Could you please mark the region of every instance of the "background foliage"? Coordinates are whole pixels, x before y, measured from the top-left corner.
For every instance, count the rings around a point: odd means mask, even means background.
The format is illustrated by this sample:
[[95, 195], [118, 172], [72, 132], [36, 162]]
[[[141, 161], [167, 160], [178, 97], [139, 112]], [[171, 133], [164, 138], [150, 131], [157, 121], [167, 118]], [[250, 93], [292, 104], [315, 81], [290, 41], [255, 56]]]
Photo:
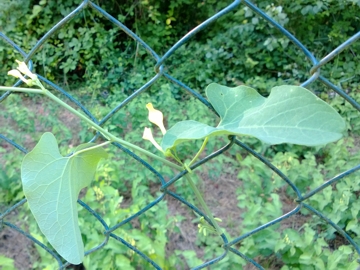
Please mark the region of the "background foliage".
[[[229, 86], [244, 84], [255, 88], [265, 95], [272, 86], [283, 84], [297, 84], [308, 78], [311, 64], [287, 39], [244, 5], [240, 5], [238, 9], [221, 18], [182, 47], [165, 63], [168, 73], [201, 93], [209, 83], [216, 82]], [[154, 76], [154, 60], [140, 45], [89, 9], [85, 9], [53, 36], [33, 58], [37, 72], [61, 86], [83, 102], [99, 118]], [[305, 222], [271, 227], [245, 240], [239, 249], [260, 262], [267, 269], [355, 269], [355, 251], [335, 233], [333, 229], [303, 210], [300, 217]], [[314, 83], [308, 87], [336, 108], [348, 123], [348, 135], [339, 141], [321, 148], [310, 148], [291, 145], [264, 146], [254, 138], [242, 138], [253, 148], [266, 156], [305, 192], [318, 186], [326, 180], [358, 163], [360, 118], [358, 112], [341, 98], [318, 83]], [[227, 154], [220, 157], [198, 174], [209, 176], [197, 182], [206, 188], [206, 183], [217, 180], [225, 172], [241, 184], [236, 193], [241, 221], [237, 220], [233, 225], [234, 237], [279, 216], [293, 205], [291, 191], [265, 166], [254, 158], [233, 149]], [[256, 4], [293, 34], [318, 58], [323, 57], [359, 30], [360, 1], [311, 0], [277, 1], [258, 0]], [[228, 5], [232, 1], [155, 0], [125, 1], [94, 1], [100, 6], [136, 33], [160, 55], [166, 51], [191, 29]], [[84, 201], [114, 224], [138, 210], [156, 197], [155, 179], [137, 168], [135, 163], [119, 151], [101, 165], [97, 179], [83, 196]], [[171, 213], [166, 203], [162, 203], [138, 219], [137, 223], [120, 228], [125, 238], [166, 269], [177, 264], [180, 270], [192, 267], [220, 252], [215, 237], [198, 236], [194, 248], [184, 250], [168, 248], [173, 235], [178, 233], [188, 216]], [[0, 105], [2, 114], [0, 132], [17, 141], [25, 141], [30, 150], [43, 131], [52, 131], [61, 141], [62, 150], [66, 152], [69, 144], [75, 146], [90, 139], [92, 134], [83, 123], [73, 122], [53, 104], [44, 103], [39, 97], [13, 94]], [[176, 86], [162, 79], [123, 111], [116, 114], [107, 124], [110, 131], [122, 134], [125, 140], [153, 149], [141, 139], [146, 117], [145, 104], [150, 101], [165, 113], [168, 126], [187, 117], [207, 123], [215, 123], [216, 119], [195, 100], [183, 92]], [[0, 2], [0, 30], [28, 52], [45, 33], [79, 4], [80, 0], [46, 1], [15, 0]], [[353, 174], [311, 198], [309, 203], [350, 233], [356, 243], [360, 244], [358, 193], [360, 185], [358, 174]], [[359, 41], [321, 69], [322, 74], [341, 87], [356, 100], [360, 101], [360, 44]], [[0, 148], [2, 168], [0, 174], [0, 207], [4, 209], [23, 197], [19, 175], [21, 156], [4, 146]], [[136, 255], [110, 241], [105, 248], [87, 257], [83, 265], [90, 269], [99, 269], [106, 264], [111, 268], [128, 269], [148, 269]], [[0, 40], [0, 85], [11, 85], [15, 80], [5, 75], [19, 55]], [[93, 218], [79, 213], [86, 250], [100, 241], [102, 233]], [[212, 269], [239, 269], [247, 263], [235, 256], [230, 256]], [[55, 263], [40, 248], [31, 265], [35, 268], [44, 268]], [[181, 183], [176, 183], [181, 195], [191, 201], [192, 193]], [[40, 239], [41, 235], [34, 222], [28, 222], [30, 229]], [[211, 141], [209, 152], [221, 145], [222, 141]], [[193, 146], [184, 144], [184, 152], [193, 150]], [[173, 174], [170, 170], [161, 172], [166, 176]], [[155, 168], [161, 165], [151, 161]], [[28, 211], [21, 214], [29, 218]]]

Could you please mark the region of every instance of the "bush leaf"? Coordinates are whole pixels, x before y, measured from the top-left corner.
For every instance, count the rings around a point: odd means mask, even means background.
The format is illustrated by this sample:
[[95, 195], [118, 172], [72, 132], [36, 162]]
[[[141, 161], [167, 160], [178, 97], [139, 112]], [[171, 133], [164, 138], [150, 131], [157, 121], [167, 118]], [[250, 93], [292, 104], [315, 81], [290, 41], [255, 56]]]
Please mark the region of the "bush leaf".
[[253, 136], [268, 144], [290, 143], [309, 146], [322, 145], [340, 139], [345, 129], [345, 122], [337, 112], [331, 106], [303, 87], [286, 85], [273, 88], [268, 98], [263, 97], [255, 90], [246, 86], [240, 86], [232, 88], [213, 83], [206, 88], [206, 94], [210, 102], [218, 113], [220, 117], [220, 122], [217, 127], [212, 127], [192, 120], [179, 122], [169, 129], [164, 136], [161, 146], [166, 151], [185, 141], [204, 138], [208, 136], [227, 135], [248, 135]]
[[[74, 155], [68, 157], [64, 157], [60, 154], [56, 139], [52, 133], [47, 132], [43, 134], [40, 140], [31, 152], [24, 157], [21, 168], [21, 174], [24, 193], [28, 201], [31, 210], [41, 230], [49, 242], [62, 257], [72, 264], [80, 264], [84, 256], [84, 248], [78, 222], [77, 201], [80, 190], [90, 184], [95, 173], [99, 160], [108, 156], [103, 148], [96, 148]], [[95, 144], [82, 144], [76, 148], [75, 153], [80, 150], [93, 146]]]

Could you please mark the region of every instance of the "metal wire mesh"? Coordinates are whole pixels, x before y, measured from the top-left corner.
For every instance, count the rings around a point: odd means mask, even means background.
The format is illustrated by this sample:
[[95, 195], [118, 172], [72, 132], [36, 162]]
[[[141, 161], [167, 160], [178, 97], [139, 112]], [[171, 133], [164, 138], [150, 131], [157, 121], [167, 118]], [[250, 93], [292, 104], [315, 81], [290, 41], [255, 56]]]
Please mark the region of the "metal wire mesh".
[[[114, 24], [146, 49], [156, 61], [154, 77], [124, 100], [101, 120], [97, 121], [90, 111], [65, 90], [40, 75], [40, 80], [62, 94], [85, 113], [91, 120], [102, 126], [115, 114], [136, 97], [140, 95], [162, 77], [179, 86], [202, 102], [211, 110], [211, 105], [197, 92], [190, 88], [185, 84], [165, 72], [166, 60], [190, 39], [199, 32], [207, 28], [210, 24], [231, 11], [238, 9], [241, 5], [245, 5], [269, 23], [295, 44], [312, 64], [309, 77], [301, 86], [305, 87], [317, 80], [333, 90], [360, 112], [360, 105], [341, 89], [332, 83], [326, 78], [320, 75], [320, 68], [326, 64], [360, 38], [360, 32], [350, 38], [325, 57], [319, 61], [306, 47], [284, 28], [251, 2], [237, 0], [192, 30], [182, 38], [161, 57], [140, 38], [124, 25], [91, 1], [84, 1], [75, 9], [58, 23], [39, 40], [29, 53], [25, 53], [17, 44], [0, 32], [0, 37], [8, 43], [11, 47], [22, 55], [25, 62], [31, 61], [35, 53], [39, 51], [41, 47], [59, 28], [67, 27], [67, 23], [83, 9], [92, 8]], [[320, 186], [303, 195], [297, 186], [287, 176], [264, 157], [250, 148], [234, 136], [229, 136], [229, 144], [193, 165], [190, 169], [194, 169], [234, 147], [242, 148], [262, 162], [285, 181], [295, 193], [297, 206], [286, 214], [247, 233], [230, 240], [223, 233], [222, 237], [223, 243], [223, 254], [200, 265], [194, 269], [201, 269], [213, 264], [217, 264], [230, 253], [235, 254], [258, 268], [263, 269], [257, 262], [239, 251], [235, 246], [248, 237], [255, 234], [296, 214], [304, 207], [330, 225], [352, 245], [360, 256], [360, 248], [346, 232], [316, 209], [306, 203], [307, 199], [321, 191], [328, 186], [340, 181], [349, 175], [360, 169], [360, 164], [335, 176]], [[142, 257], [145, 263], [149, 263], [156, 269], [162, 269], [154, 261], [133, 245], [124, 240], [121, 236], [116, 234], [116, 229], [136, 218], [169, 196], [174, 198], [191, 209], [211, 223], [205, 214], [199, 209], [168, 188], [188, 172], [185, 170], [166, 182], [162, 176], [153, 167], [131, 151], [116, 142], [114, 145], [129, 155], [157, 176], [161, 185], [160, 189], [162, 193], [158, 198], [136, 213], [112, 227], [107, 224], [102, 217], [81, 200], [77, 202], [99, 221], [104, 229], [104, 241], [93, 249], [86, 251], [86, 255], [99, 250], [105, 246], [110, 238], [119, 241], [119, 245], [124, 245]], [[62, 259], [52, 250], [13, 223], [7, 221], [7, 216], [27, 202], [25, 198], [0, 214], [0, 226], [6, 226], [22, 234], [51, 254], [58, 263], [60, 269], [67, 267], [69, 263], [63, 263]], [[21, 144], [16, 143], [12, 139], [0, 134], [0, 138], [23, 154], [28, 152]], [[0, 102], [4, 102], [11, 92], [7, 92], [0, 97]], [[97, 138], [98, 134], [93, 140]]]

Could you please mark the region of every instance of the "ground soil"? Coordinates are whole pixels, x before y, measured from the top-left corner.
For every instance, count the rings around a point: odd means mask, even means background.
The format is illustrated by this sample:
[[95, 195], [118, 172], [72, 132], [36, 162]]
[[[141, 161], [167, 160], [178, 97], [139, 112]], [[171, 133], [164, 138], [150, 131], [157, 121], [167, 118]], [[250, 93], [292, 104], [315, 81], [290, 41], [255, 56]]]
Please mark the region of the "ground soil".
[[[31, 269], [33, 259], [36, 254], [34, 249], [33, 242], [23, 235], [15, 230], [7, 226], [3, 225], [2, 230], [0, 226], [0, 255], [13, 259], [15, 263], [15, 267], [18, 269]], [[9, 214], [6, 218], [7, 221], [18, 227], [22, 225], [20, 220], [17, 220], [18, 211], [15, 210]]]

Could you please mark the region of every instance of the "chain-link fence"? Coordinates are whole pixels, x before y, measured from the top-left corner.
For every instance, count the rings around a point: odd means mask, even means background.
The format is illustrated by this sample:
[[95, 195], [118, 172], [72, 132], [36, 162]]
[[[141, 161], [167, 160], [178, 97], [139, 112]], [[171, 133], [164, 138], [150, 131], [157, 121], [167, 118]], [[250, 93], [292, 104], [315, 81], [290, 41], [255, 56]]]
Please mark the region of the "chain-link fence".
[[[328, 79], [321, 75], [321, 68], [360, 38], [360, 32], [350, 38], [325, 57], [319, 61], [306, 47], [284, 28], [251, 2], [237, 0], [189, 32], [162, 56], [158, 54], [133, 32], [120, 22], [91, 1], [84, 1], [43, 36], [32, 49], [29, 53], [25, 53], [16, 43], [0, 32], [0, 36], [6, 43], [23, 56], [24, 61], [31, 64], [31, 60], [45, 42], [60, 28], [67, 27], [68, 22], [84, 9], [91, 8], [109, 20], [147, 50], [156, 61], [154, 77], [117, 106], [101, 120], [97, 121], [93, 114], [70, 94], [46, 78], [39, 76], [40, 80], [63, 95], [96, 123], [104, 127], [107, 121], [127, 104], [131, 102], [154, 84], [159, 78], [164, 78], [188, 92], [211, 109], [211, 105], [200, 94], [166, 72], [166, 60], [198, 33], [210, 27], [212, 23], [228, 13], [241, 8], [245, 5], [260, 17], [267, 21], [269, 25], [276, 28], [287, 38], [295, 44], [312, 64], [308, 79], [301, 85], [305, 87], [317, 80], [333, 90], [360, 112], [360, 105], [344, 91], [332, 83]], [[239, 251], [237, 245], [247, 238], [298, 213], [305, 208], [331, 226], [354, 247], [356, 254], [360, 254], [360, 248], [349, 234], [333, 221], [329, 219], [319, 211], [306, 203], [307, 199], [320, 192], [327, 187], [341, 181], [346, 177], [360, 169], [360, 164], [335, 176], [318, 187], [303, 195], [299, 188], [283, 172], [261, 155], [235, 137], [231, 136], [227, 145], [193, 165], [191, 170], [201, 166], [210, 160], [222, 154], [231, 148], [242, 148], [262, 162], [286, 182], [296, 195], [295, 199], [297, 206], [286, 214], [275, 219], [251, 231], [232, 239], [228, 239], [225, 234], [221, 235], [223, 242], [223, 254], [196, 267], [196, 269], [202, 269], [214, 264], [221, 266], [221, 261], [230, 253], [237, 255], [259, 269], [264, 269], [256, 261]], [[151, 265], [156, 269], [162, 269], [157, 263], [146, 255], [134, 245], [124, 240], [116, 231], [120, 227], [141, 215], [163, 200], [170, 196], [182, 203], [200, 216], [204, 216], [211, 225], [211, 222], [201, 210], [174, 192], [169, 189], [175, 182], [187, 173], [186, 169], [165, 183], [164, 179], [153, 167], [131, 151], [119, 144], [114, 143], [114, 145], [135, 159], [143, 170], [149, 170], [158, 175], [161, 194], [158, 198], [139, 211], [128, 218], [111, 227], [105, 222], [103, 218], [85, 203], [79, 199], [78, 203], [101, 223], [104, 229], [104, 241], [93, 249], [86, 251], [86, 255], [95, 252], [100, 252], [110, 238], [117, 240], [119, 245], [124, 245], [143, 258], [145, 264]], [[24, 231], [18, 226], [8, 221], [8, 215], [18, 210], [27, 202], [25, 198], [0, 214], [0, 228], [7, 227], [22, 234], [48, 252], [58, 262], [59, 268], [66, 268], [69, 263], [64, 263], [57, 253], [39, 241], [29, 233]], [[14, 149], [19, 154], [26, 154], [27, 150], [19, 143], [15, 142], [9, 137], [0, 134], [0, 138]], [[0, 97], [0, 102], [5, 102], [12, 92], [7, 92]], [[98, 134], [93, 141], [100, 135]]]

